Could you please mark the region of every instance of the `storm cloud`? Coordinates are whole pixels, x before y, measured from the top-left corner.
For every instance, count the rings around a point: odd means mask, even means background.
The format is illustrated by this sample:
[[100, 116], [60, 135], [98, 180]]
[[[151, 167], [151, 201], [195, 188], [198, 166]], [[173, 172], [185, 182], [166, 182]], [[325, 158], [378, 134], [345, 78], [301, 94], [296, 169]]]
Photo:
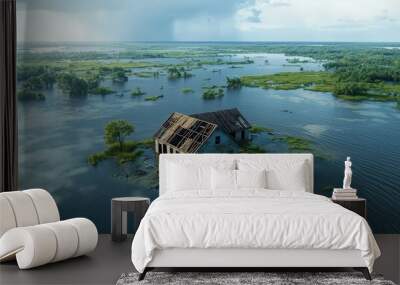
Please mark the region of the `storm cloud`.
[[[131, 0], [18, 0], [17, 14], [18, 18], [18, 41], [172, 41], [176, 40], [205, 41], [220, 41], [251, 40], [260, 41], [287, 40], [309, 40], [396, 41], [400, 39], [400, 23], [392, 20], [400, 18], [400, 5], [398, 0], [384, 0], [380, 1], [368, 0], [326, 0], [322, 1], [306, 0], [150, 0], [143, 1]], [[361, 22], [363, 29], [359, 28]]]

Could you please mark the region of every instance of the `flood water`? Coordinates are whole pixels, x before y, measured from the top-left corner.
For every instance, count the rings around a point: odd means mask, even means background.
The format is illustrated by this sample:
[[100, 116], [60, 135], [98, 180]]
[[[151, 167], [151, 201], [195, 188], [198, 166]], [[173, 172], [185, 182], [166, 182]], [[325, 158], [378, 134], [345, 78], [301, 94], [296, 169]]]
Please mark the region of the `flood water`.
[[[270, 74], [285, 71], [299, 71], [299, 65], [288, 65], [284, 54], [235, 54], [230, 59], [242, 59], [247, 56], [254, 60], [254, 64], [244, 64], [236, 68], [226, 65], [212, 65], [192, 70], [193, 78], [170, 80], [164, 74], [157, 77], [143, 78], [131, 75], [125, 84], [115, 84], [108, 80], [101, 83], [118, 92], [106, 96], [92, 95], [82, 98], [73, 98], [64, 94], [56, 87], [46, 92], [46, 101], [19, 103], [20, 155], [20, 188], [41, 187], [50, 191], [56, 199], [63, 218], [83, 216], [92, 219], [96, 224], [100, 232], [108, 232], [110, 228], [110, 198], [121, 196], [146, 196], [154, 199], [158, 194], [157, 188], [147, 189], [140, 187], [133, 181], [116, 175], [118, 166], [112, 161], [103, 161], [96, 168], [87, 163], [87, 156], [104, 149], [103, 130], [108, 121], [116, 119], [125, 119], [136, 125], [132, 139], [150, 138], [173, 111], [190, 114], [237, 107], [250, 123], [270, 128], [277, 134], [297, 136], [310, 140], [322, 157], [315, 160], [315, 193], [330, 195], [332, 187], [340, 187], [342, 183], [345, 157], [351, 156], [353, 163], [353, 186], [359, 190], [359, 196], [368, 198], [368, 220], [375, 232], [400, 233], [400, 112], [393, 103], [369, 102], [351, 102], [340, 100], [330, 94], [303, 90], [271, 90], [243, 87], [239, 90], [227, 90], [224, 97], [214, 100], [202, 100], [202, 86], [226, 85], [226, 77], [260, 74]], [[254, 136], [254, 142], [265, 147], [268, 152], [287, 152], [285, 145], [273, 141], [267, 133]], [[140, 97], [133, 97], [129, 94], [138, 86], [150, 96], [165, 95], [160, 100], [152, 102]], [[322, 70], [320, 62], [301, 63], [304, 70]], [[151, 59], [160, 62], [177, 63], [179, 59]], [[182, 94], [181, 88], [191, 87], [195, 93]]]

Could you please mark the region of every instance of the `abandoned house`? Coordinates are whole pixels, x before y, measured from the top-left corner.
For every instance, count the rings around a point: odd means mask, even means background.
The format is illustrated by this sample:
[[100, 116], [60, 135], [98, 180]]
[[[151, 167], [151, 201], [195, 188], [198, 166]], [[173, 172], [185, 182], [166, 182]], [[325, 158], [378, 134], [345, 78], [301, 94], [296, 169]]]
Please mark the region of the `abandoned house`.
[[249, 130], [251, 126], [249, 122], [245, 119], [238, 109], [228, 109], [211, 112], [188, 115], [175, 112], [171, 114], [169, 118], [165, 121], [154, 136], [155, 142], [155, 151], [156, 155], [163, 153], [197, 153], [228, 152], [237, 152], [240, 148], [239, 143], [249, 140], [250, 136]]

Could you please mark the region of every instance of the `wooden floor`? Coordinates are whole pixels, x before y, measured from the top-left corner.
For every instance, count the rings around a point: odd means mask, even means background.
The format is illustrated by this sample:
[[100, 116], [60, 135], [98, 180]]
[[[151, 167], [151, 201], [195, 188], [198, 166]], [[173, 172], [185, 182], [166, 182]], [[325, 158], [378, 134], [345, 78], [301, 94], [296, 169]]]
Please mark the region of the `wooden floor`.
[[36, 268], [27, 270], [19, 270], [15, 262], [5, 263], [0, 265], [0, 285], [19, 284], [81, 284], [115, 284], [122, 273], [135, 271], [130, 258], [131, 244], [131, 239], [125, 241], [120, 243], [116, 243], [111, 241], [110, 235], [100, 235], [98, 245], [95, 251], [87, 256], [83, 256]]
[[[121, 274], [125, 272], [130, 272], [135, 271], [130, 259], [130, 253], [131, 239], [118, 243], [111, 242], [109, 235], [100, 235], [97, 249], [88, 256], [79, 257], [77, 258], [28, 270], [19, 270], [15, 262], [4, 263], [0, 265], [0, 285], [19, 284], [115, 284]], [[384, 256], [377, 260], [375, 267], [375, 271], [384, 275], [386, 279], [392, 280], [396, 283], [400, 283], [400, 235], [375, 235]]]

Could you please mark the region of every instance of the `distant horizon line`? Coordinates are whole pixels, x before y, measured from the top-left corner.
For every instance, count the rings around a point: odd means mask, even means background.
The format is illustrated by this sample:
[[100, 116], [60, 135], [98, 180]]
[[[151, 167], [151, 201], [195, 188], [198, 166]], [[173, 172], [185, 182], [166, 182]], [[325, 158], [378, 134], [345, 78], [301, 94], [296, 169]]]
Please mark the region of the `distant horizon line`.
[[51, 44], [60, 43], [324, 43], [328, 44], [341, 43], [357, 43], [362, 44], [375, 43], [384, 44], [382, 43], [396, 44], [400, 44], [400, 41], [339, 41], [323, 41], [325, 40], [318, 41], [314, 40], [306, 41], [308, 40], [294, 41], [289, 40], [283, 41], [274, 40], [270, 41], [252, 41], [226, 40], [216, 41], [218, 40], [202, 41], [164, 40], [155, 41], [137, 40], [114, 40], [110, 41], [106, 40], [100, 41], [83, 41], [75, 40], [73, 41], [17, 41], [17, 44], [43, 44], [47, 43], [48, 44], [53, 43]]

